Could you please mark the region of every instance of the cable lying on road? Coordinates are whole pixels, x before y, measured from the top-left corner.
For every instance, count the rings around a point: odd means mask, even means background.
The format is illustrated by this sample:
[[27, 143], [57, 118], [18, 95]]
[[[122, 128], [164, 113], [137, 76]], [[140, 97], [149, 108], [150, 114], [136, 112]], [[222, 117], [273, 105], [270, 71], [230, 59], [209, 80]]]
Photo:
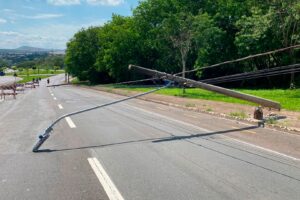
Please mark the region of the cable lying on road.
[[93, 110], [104, 107], [112, 105], [126, 101], [132, 99], [147, 95], [148, 94], [150, 94], [162, 89], [169, 87], [172, 83], [173, 82], [169, 81], [168, 82], [165, 86], [157, 88], [147, 92], [129, 97], [119, 100], [115, 101], [105, 104], [96, 106], [86, 109], [81, 110], [67, 114], [64, 115], [55, 120], [38, 138], [39, 139], [37, 143], [34, 146], [32, 151], [35, 152], [39, 152], [39, 149], [44, 142], [50, 137], [50, 134], [53, 129], [53, 128], [58, 122], [67, 117], [68, 117]]

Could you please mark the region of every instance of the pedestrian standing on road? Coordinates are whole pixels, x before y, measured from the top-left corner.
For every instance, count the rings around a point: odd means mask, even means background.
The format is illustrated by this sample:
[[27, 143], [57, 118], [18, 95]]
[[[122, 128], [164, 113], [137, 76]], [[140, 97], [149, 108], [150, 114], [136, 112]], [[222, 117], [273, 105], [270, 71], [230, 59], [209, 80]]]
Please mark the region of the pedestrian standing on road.
[[48, 85], [50, 83], [50, 79], [48, 77], [47, 82]]

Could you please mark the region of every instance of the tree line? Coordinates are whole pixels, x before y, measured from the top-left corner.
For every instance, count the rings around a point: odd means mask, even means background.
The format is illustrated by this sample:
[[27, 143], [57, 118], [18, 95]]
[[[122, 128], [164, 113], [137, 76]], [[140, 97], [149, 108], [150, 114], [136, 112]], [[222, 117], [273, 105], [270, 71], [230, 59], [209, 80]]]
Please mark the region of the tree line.
[[[300, 50], [291, 50], [287, 52], [269, 55], [212, 69], [200, 70], [205, 66], [254, 54], [289, 46], [300, 43], [300, 2], [296, 0], [217, 0], [213, 1], [207, 0], [146, 0], [141, 2], [133, 11], [132, 16], [122, 16], [114, 14], [111, 20], [102, 26], [83, 29], [77, 32], [67, 44], [65, 63], [67, 71], [81, 80], [89, 80], [95, 83], [103, 83], [133, 80], [144, 77], [128, 71], [128, 64], [134, 64], [170, 73], [184, 72], [182, 74], [195, 79], [203, 79], [276, 67], [300, 62]], [[294, 74], [261, 80], [243, 81], [237, 84], [242, 85], [260, 87], [258, 86], [286, 87], [292, 82], [300, 82], [299, 77]], [[199, 68], [196, 73], [185, 74], [184, 71]], [[236, 86], [230, 82], [230, 86]]]

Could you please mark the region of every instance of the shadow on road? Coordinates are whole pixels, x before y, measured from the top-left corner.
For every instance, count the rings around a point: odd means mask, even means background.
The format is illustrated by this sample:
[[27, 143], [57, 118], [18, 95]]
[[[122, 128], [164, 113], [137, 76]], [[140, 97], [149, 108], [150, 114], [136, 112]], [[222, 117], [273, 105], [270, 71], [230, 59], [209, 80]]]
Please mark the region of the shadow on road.
[[121, 142], [108, 144], [100, 145], [95, 145], [80, 147], [69, 148], [61, 149], [42, 149], [37, 151], [37, 153], [47, 153], [63, 151], [77, 150], [93, 148], [102, 148], [106, 147], [122, 145], [127, 144], [144, 142], [151, 141], [154, 143], [166, 142], [171, 141], [178, 140], [182, 140], [195, 138], [208, 136], [222, 134], [233, 132], [245, 131], [246, 130], [256, 129], [259, 127], [255, 126], [251, 126], [249, 127], [242, 128], [236, 129], [231, 129], [222, 131], [218, 131], [214, 132], [206, 133], [195, 134], [183, 136], [175, 136], [167, 137], [151, 138], [138, 140], [134, 140]]
[[203, 137], [208, 136], [221, 134], [240, 131], [250, 130], [258, 128], [257, 126], [249, 126], [251, 127], [247, 127], [238, 129], [233, 129], [222, 131], [213, 132], [209, 133], [196, 134], [185, 136], [174, 136], [166, 138], [162, 138], [158, 140], [153, 141], [153, 143], [165, 142], [177, 140], [182, 140], [195, 138], [199, 137]]
[[[60, 149], [53, 149], [55, 150], [47, 149], [42, 149], [37, 152], [44, 153], [58, 152], [65, 151], [80, 150], [94, 148], [104, 148], [106, 147], [122, 145], [136, 143], [152, 141], [152, 143], [158, 143], [175, 141], [180, 140], [184, 140], [189, 143], [193, 145], [201, 147], [214, 152], [231, 158], [262, 169], [294, 180], [300, 182], [300, 179], [297, 178], [273, 169], [259, 164], [255, 162], [223, 152], [207, 146], [205, 145], [199, 144], [188, 139], [200, 138], [209, 136], [229, 133], [234, 132], [249, 130], [255, 129], [259, 128], [256, 126], [251, 126], [249, 127], [219, 131], [207, 133], [195, 134], [184, 136], [173, 136], [169, 137], [151, 138], [138, 140], [134, 140], [122, 142], [108, 144], [100, 145], [96, 145], [80, 147]], [[259, 153], [257, 153], [240, 148], [236, 147], [226, 144], [218, 142], [214, 142], [221, 145], [241, 151], [275, 162], [294, 167], [299, 169], [298, 167], [289, 163], [286, 163], [273, 158], [262, 155]], [[208, 137], [206, 140], [213, 142]]]

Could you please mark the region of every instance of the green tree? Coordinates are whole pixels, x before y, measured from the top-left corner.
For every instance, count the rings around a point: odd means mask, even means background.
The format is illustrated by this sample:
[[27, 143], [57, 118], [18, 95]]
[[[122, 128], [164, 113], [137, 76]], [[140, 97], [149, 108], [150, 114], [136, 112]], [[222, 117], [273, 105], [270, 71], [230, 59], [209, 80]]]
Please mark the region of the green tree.
[[[97, 71], [94, 65], [96, 63], [96, 59], [99, 48], [100, 50], [98, 33], [100, 28], [98, 27], [91, 27], [87, 29], [83, 29], [76, 33], [72, 39], [67, 43], [67, 48], [65, 58], [66, 71], [72, 75], [77, 77], [81, 80], [89, 80]], [[90, 81], [96, 81], [95, 79]]]
[[194, 21], [194, 17], [191, 13], [187, 13], [181, 12], [173, 15], [168, 16], [163, 22], [163, 29], [167, 39], [171, 41], [174, 48], [177, 49], [180, 54], [179, 57], [182, 69], [182, 77], [185, 77], [187, 58], [188, 60], [188, 54], [189, 54], [191, 50], [194, 37], [194, 32], [193, 27]]
[[103, 26], [99, 32], [99, 43], [100, 49], [97, 56], [97, 70], [107, 74], [116, 81], [130, 80], [131, 75], [128, 71], [128, 65], [133, 63], [137, 64], [138, 51], [137, 46], [137, 40], [138, 42], [137, 34], [133, 27], [133, 22], [131, 17], [124, 17], [117, 15], [113, 15], [112, 19], [113, 20]]

